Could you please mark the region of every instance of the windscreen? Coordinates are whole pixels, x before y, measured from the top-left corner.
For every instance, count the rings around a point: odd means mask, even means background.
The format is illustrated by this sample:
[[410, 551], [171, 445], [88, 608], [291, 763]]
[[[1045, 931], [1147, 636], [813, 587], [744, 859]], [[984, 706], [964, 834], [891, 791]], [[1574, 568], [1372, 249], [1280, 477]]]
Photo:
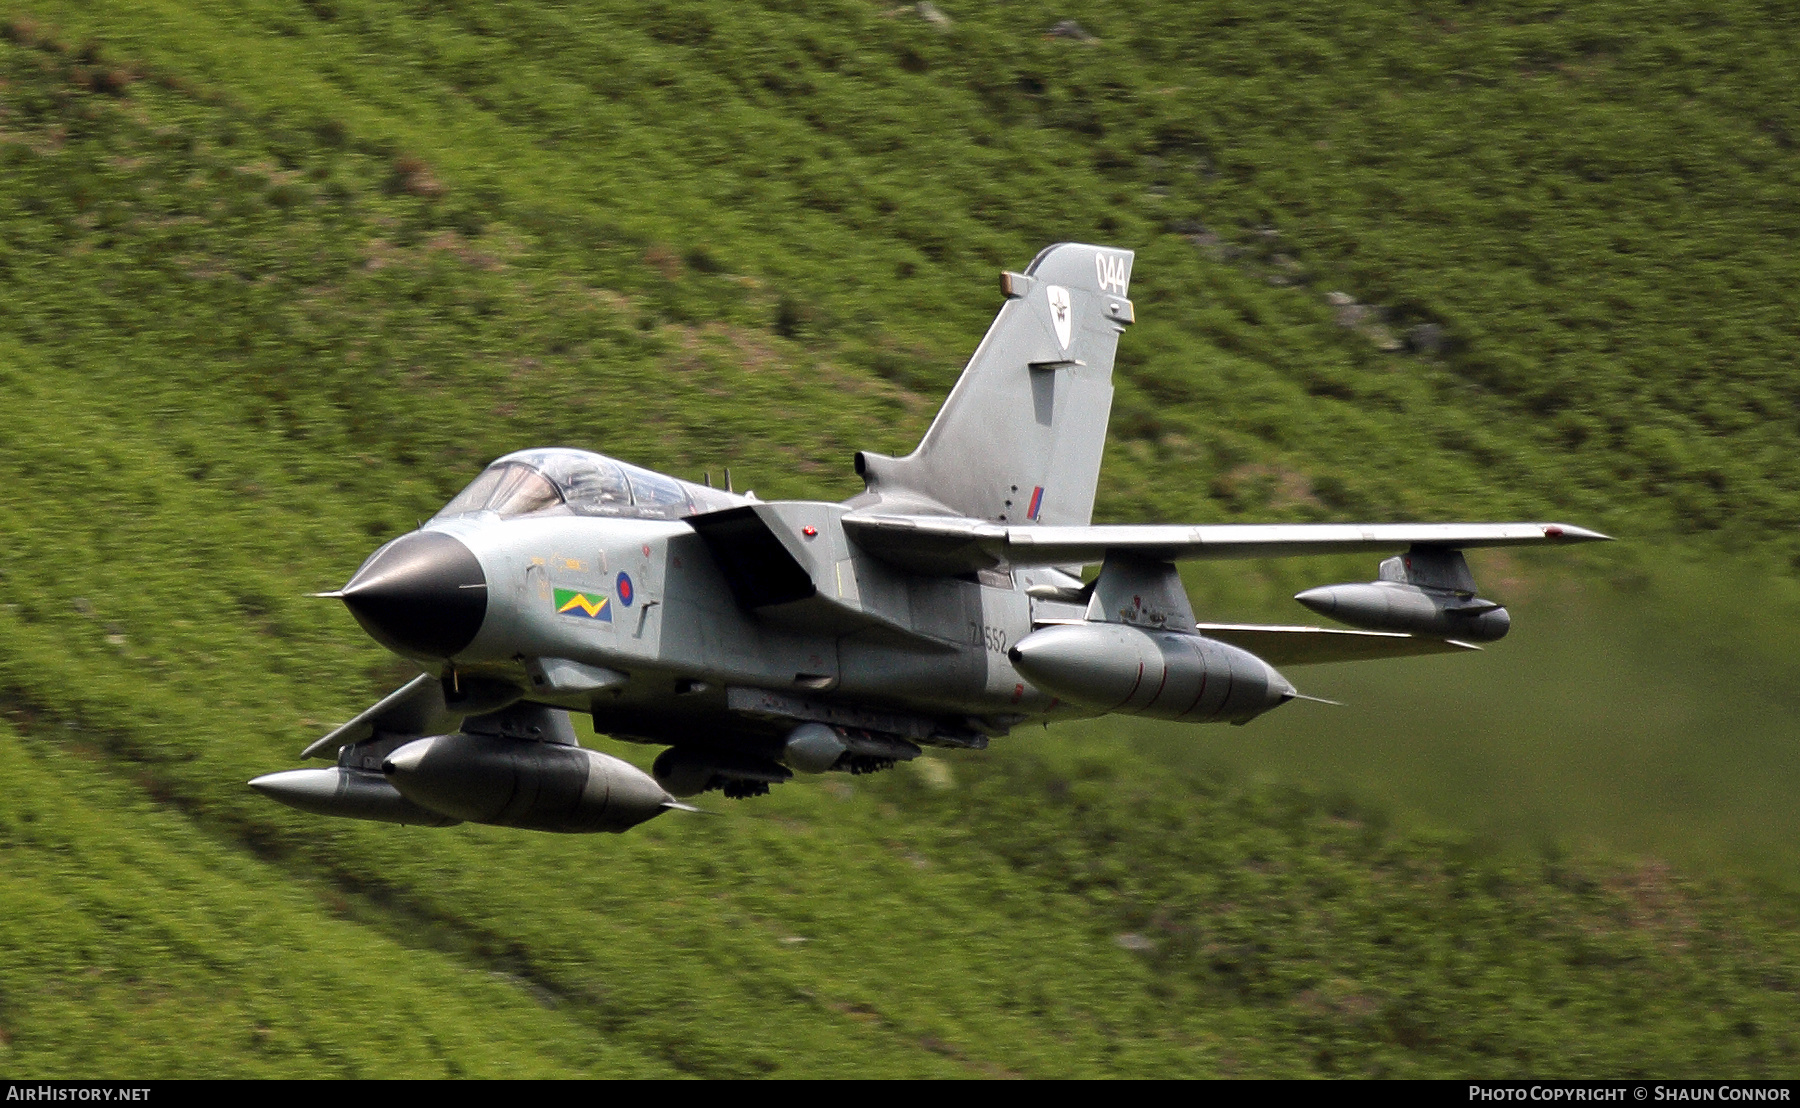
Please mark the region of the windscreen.
[[563, 504], [563, 497], [554, 484], [529, 465], [515, 462], [502, 462], [489, 467], [438, 513], [439, 518], [490, 510], [504, 519], [542, 510]]
[[737, 498], [700, 488], [590, 452], [564, 448], [523, 451], [496, 461], [436, 515], [440, 518], [490, 511], [505, 519], [536, 512], [674, 520], [701, 511], [735, 505]]

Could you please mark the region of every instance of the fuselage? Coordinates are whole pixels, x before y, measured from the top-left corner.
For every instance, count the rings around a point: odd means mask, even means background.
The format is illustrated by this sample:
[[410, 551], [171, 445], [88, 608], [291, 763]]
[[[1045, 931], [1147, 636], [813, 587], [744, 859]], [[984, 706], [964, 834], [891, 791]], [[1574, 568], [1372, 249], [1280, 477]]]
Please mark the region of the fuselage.
[[[1079, 619], [1081, 606], [1029, 598], [1017, 573], [990, 571], [962, 578], [908, 574], [873, 558], [848, 541], [840, 522], [848, 507], [823, 502], [784, 502], [764, 506], [788, 522], [817, 593], [797, 612], [745, 610], [689, 516], [758, 503], [749, 498], [626, 467], [636, 489], [659, 482], [662, 496], [644, 510], [627, 498], [574, 505], [569, 470], [606, 473], [615, 463], [598, 455], [561, 450], [525, 452], [500, 460], [439, 516], [374, 554], [345, 591], [354, 612], [357, 582], [418, 547], [467, 550], [463, 574], [414, 607], [464, 603], [463, 631], [433, 642], [410, 641], [358, 613], [377, 639], [454, 682], [500, 681], [524, 688], [528, 698], [594, 714], [596, 729], [626, 738], [731, 747], [747, 718], [731, 690], [755, 690], [940, 720], [953, 729], [995, 733], [1028, 719], [1096, 714], [1037, 690], [1015, 670], [1006, 653], [1042, 619]], [[602, 690], [560, 694], [531, 687], [538, 665], [546, 658], [568, 660], [624, 677]], [[521, 458], [546, 477], [546, 488], [522, 488]], [[486, 599], [476, 615], [475, 592]]]
[[640, 712], [666, 716], [669, 724], [726, 710], [725, 689], [736, 686], [786, 690], [813, 697], [941, 714], [1016, 717], [1049, 713], [1054, 699], [1037, 692], [1013, 670], [1005, 651], [1031, 631], [1031, 601], [1007, 574], [987, 574], [993, 581], [915, 577], [895, 571], [853, 549], [833, 522], [844, 510], [836, 504], [782, 504], [818, 518], [813, 538], [834, 597], [894, 626], [845, 627], [833, 634], [785, 626], [742, 610], [698, 534], [682, 521], [561, 518], [501, 520], [451, 519], [428, 525], [466, 544], [481, 564], [488, 584], [487, 613], [473, 641], [445, 662], [466, 672], [521, 678], [520, 659], [553, 656], [628, 673], [631, 680], [594, 709], [654, 727]]

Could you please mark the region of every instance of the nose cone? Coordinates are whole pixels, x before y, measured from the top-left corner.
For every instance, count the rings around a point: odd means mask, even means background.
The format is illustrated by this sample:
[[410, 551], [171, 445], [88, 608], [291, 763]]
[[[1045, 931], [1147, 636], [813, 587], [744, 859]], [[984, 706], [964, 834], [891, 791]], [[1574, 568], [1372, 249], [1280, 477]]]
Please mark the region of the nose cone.
[[1338, 591], [1336, 586], [1320, 586], [1297, 593], [1294, 599], [1306, 607], [1323, 615], [1330, 616], [1335, 612], [1338, 604]]
[[1060, 697], [1082, 704], [1116, 706], [1128, 699], [1139, 684], [1147, 651], [1132, 632], [1112, 624], [1051, 626], [1028, 634], [1009, 649], [1008, 656], [1016, 670], [1038, 687]]
[[487, 609], [487, 581], [478, 559], [462, 542], [442, 532], [422, 531], [406, 535], [377, 551], [341, 590], [341, 598], [364, 629], [376, 640], [400, 653], [447, 660], [470, 644], [480, 629]]

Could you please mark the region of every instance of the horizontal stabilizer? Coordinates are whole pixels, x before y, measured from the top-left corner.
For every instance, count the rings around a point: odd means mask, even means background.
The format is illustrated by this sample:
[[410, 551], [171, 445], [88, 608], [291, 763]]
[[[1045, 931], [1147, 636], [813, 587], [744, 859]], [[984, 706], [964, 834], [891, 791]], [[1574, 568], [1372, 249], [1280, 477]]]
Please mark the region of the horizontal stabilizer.
[[1298, 626], [1198, 623], [1195, 628], [1203, 635], [1242, 648], [1276, 666], [1367, 660], [1481, 650], [1476, 646], [1458, 641], [1429, 638], [1402, 633], [1351, 630]]
[[1054, 566], [1098, 563], [1114, 552], [1157, 560], [1248, 558], [1401, 551], [1420, 546], [1453, 549], [1603, 541], [1610, 537], [1581, 527], [1551, 523], [1118, 525], [1088, 526], [1015, 526], [959, 517], [851, 513], [843, 518], [844, 529], [858, 546], [878, 558], [914, 572], [952, 574], [1002, 566]]
[[302, 753], [301, 758], [335, 757], [341, 747], [369, 740], [376, 732], [407, 735], [428, 735], [453, 730], [460, 724], [464, 713], [454, 712], [446, 705], [440, 680], [430, 674], [422, 674], [373, 706], [310, 745]]

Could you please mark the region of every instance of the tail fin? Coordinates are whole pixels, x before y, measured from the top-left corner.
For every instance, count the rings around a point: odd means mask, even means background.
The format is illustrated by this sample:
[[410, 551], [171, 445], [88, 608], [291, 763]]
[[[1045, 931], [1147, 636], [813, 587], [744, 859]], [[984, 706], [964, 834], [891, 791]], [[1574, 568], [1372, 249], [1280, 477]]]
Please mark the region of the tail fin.
[[915, 452], [897, 459], [866, 452], [857, 454], [857, 471], [865, 480], [868, 492], [851, 504], [907, 512], [947, 513], [1014, 524], [1086, 525], [1090, 522], [1113, 393], [1111, 378], [1118, 337], [1135, 316], [1127, 295], [1133, 256], [1129, 251], [1079, 244], [1058, 244], [1042, 251], [1023, 274], [1004, 273], [1002, 283], [1007, 300]]

